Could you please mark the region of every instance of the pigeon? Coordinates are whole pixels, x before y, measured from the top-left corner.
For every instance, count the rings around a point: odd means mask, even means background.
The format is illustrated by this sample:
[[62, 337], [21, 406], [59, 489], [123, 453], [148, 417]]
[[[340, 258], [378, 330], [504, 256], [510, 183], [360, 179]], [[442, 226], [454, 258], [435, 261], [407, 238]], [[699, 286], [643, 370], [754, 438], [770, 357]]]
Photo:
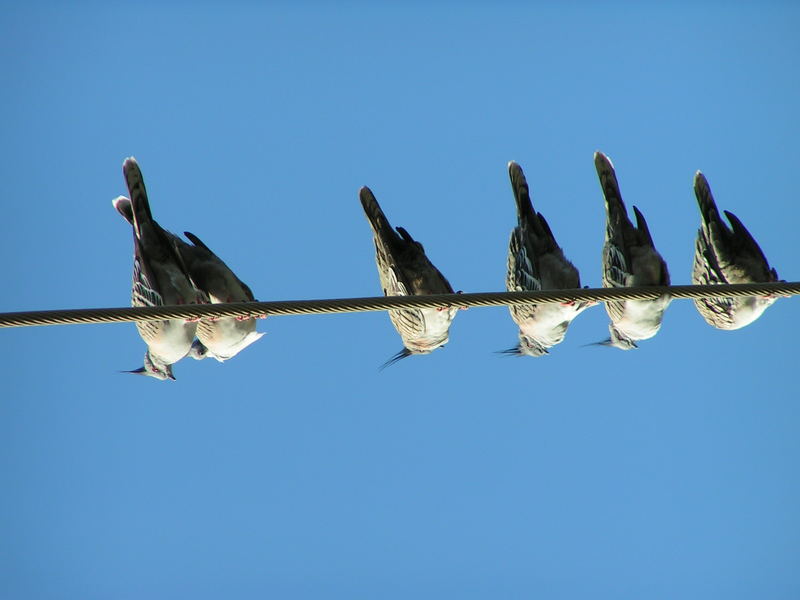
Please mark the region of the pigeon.
[[[516, 203], [518, 224], [511, 234], [508, 253], [506, 287], [508, 291], [524, 291], [555, 290], [580, 288], [580, 277], [577, 269], [564, 255], [543, 215], [534, 210], [524, 173], [520, 165], [513, 161], [508, 163], [509, 174]], [[537, 357], [547, 354], [549, 348], [563, 341], [570, 322], [594, 302], [554, 303], [511, 305], [509, 309], [513, 320], [519, 327], [519, 345], [503, 353]]]
[[[169, 231], [163, 230], [178, 251], [194, 285], [202, 294], [204, 302], [219, 303], [255, 301], [254, 295], [248, 286], [238, 278], [228, 266], [195, 235], [190, 232], [183, 233], [193, 244], [189, 244]], [[222, 363], [265, 335], [256, 331], [256, 317], [229, 317], [215, 318], [201, 319], [197, 325], [197, 339], [192, 344], [189, 355], [198, 361], [211, 356]], [[131, 203], [128, 198], [121, 196], [114, 201], [116, 209], [133, 225]]]
[[[747, 229], [735, 215], [727, 211], [723, 211], [731, 225], [730, 228], [721, 218], [705, 176], [699, 170], [694, 177], [694, 189], [702, 219], [696, 242], [692, 276], [692, 284], [700, 285], [775, 282], [779, 281], [777, 271], [771, 267], [758, 244]], [[722, 297], [695, 299], [694, 303], [701, 316], [713, 327], [726, 330], [735, 330], [746, 326], [758, 319], [769, 306], [776, 300], [776, 296], [750, 296], [746, 297]]]
[[[135, 159], [131, 157], [124, 161], [123, 172], [131, 199], [120, 197], [114, 200], [113, 204], [118, 211], [133, 226], [134, 248], [134, 258], [132, 292], [132, 307], [204, 303], [204, 295], [197, 290], [174, 242], [174, 236], [161, 228], [152, 216], [141, 171]], [[171, 319], [160, 321], [141, 321], [136, 323], [139, 334], [148, 346], [143, 367], [129, 372], [154, 377], [161, 380], [175, 380], [171, 366], [189, 353], [198, 324], [182, 319]]]
[[[209, 297], [211, 303], [246, 302], [255, 301], [253, 293], [213, 251], [195, 235], [190, 232], [183, 232], [192, 245], [178, 239], [177, 247], [196, 286]], [[256, 317], [223, 317], [219, 318], [204, 318], [197, 325], [197, 339], [193, 344], [189, 355], [196, 360], [212, 357], [221, 362], [231, 358], [262, 337], [263, 333], [256, 332]]]
[[[417, 241], [402, 227], [392, 228], [371, 190], [367, 187], [362, 187], [359, 193], [361, 203], [373, 232], [376, 252], [376, 262], [384, 295], [391, 296], [450, 294], [455, 293], [449, 282], [427, 257], [422, 244]], [[388, 366], [406, 357], [417, 354], [427, 354], [447, 343], [451, 323], [458, 309], [454, 307], [440, 308], [413, 308], [389, 310], [389, 316], [403, 342], [404, 348], [382, 366]]]
[[[597, 151], [593, 157], [605, 199], [607, 219], [605, 241], [602, 256], [602, 287], [669, 286], [670, 280], [667, 265], [655, 247], [644, 216], [634, 205], [633, 209], [636, 220], [636, 228], [629, 220], [612, 163], [605, 155]], [[611, 301], [604, 303], [611, 322], [609, 326], [610, 339], [601, 343], [625, 350], [637, 348], [636, 341], [651, 338], [659, 331], [665, 311], [671, 300], [667, 293], [656, 299]]]

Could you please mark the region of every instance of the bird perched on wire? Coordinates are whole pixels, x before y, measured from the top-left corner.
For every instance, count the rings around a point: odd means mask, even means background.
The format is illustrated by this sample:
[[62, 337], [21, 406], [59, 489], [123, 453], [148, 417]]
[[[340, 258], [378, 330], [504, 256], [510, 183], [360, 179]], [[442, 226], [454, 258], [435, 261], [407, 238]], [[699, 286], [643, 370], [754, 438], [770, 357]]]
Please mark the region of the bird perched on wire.
[[[393, 296], [442, 294], [454, 294], [450, 283], [426, 256], [423, 246], [403, 228], [393, 229], [369, 187], [362, 187], [359, 193], [361, 203], [374, 235], [377, 268], [384, 295]], [[458, 309], [454, 307], [440, 308], [413, 308], [389, 310], [389, 317], [402, 339], [405, 348], [382, 366], [388, 366], [408, 356], [416, 354], [427, 354], [447, 343], [451, 323]]]
[[[520, 165], [512, 161], [507, 165], [517, 208], [518, 226], [511, 232], [507, 265], [506, 287], [508, 291], [532, 291], [580, 288], [580, 277], [577, 269], [565, 256], [543, 215], [534, 211], [525, 175]], [[548, 353], [549, 348], [563, 341], [568, 327], [572, 320], [594, 302], [574, 302], [510, 305], [509, 309], [513, 320], [519, 327], [519, 345], [503, 353], [538, 357]]]
[[[192, 245], [178, 239], [177, 247], [197, 288], [206, 294], [212, 303], [247, 302], [255, 301], [253, 293], [215, 253], [195, 235], [189, 232], [183, 232]], [[256, 332], [256, 317], [212, 317], [200, 319], [197, 329], [197, 340], [193, 343], [190, 356], [198, 360], [211, 356], [221, 362], [233, 357], [265, 334]]]
[[[604, 195], [607, 216], [605, 242], [602, 255], [602, 287], [669, 286], [670, 280], [667, 265], [655, 247], [645, 219], [641, 212], [634, 206], [636, 227], [629, 220], [612, 163], [605, 155], [597, 151], [594, 156], [595, 165]], [[604, 344], [627, 350], [637, 347], [636, 341], [651, 338], [659, 331], [665, 310], [672, 299], [666, 294], [656, 299], [613, 301], [604, 303], [611, 322], [609, 326], [610, 338]]]
[[[168, 231], [163, 230], [172, 245], [176, 248], [193, 284], [201, 294], [202, 302], [221, 303], [255, 301], [253, 293], [216, 254], [195, 235], [189, 232], [183, 232], [192, 243], [191, 245]], [[188, 355], [197, 360], [212, 357], [222, 362], [234, 356], [265, 334], [256, 332], [256, 317], [205, 317], [198, 322], [196, 333], [198, 339], [194, 341]], [[123, 196], [114, 200], [114, 207], [132, 224], [132, 216], [131, 201]]]
[[[141, 171], [135, 159], [131, 157], [124, 161], [123, 172], [131, 200], [121, 197], [113, 201], [114, 206], [133, 227], [134, 253], [132, 292], [132, 307], [205, 303], [204, 295], [196, 289], [186, 266], [174, 242], [174, 236], [160, 227], [152, 215]], [[182, 319], [170, 319], [159, 321], [141, 321], [136, 323], [139, 334], [148, 346], [143, 367], [129, 372], [153, 377], [163, 380], [169, 379], [174, 380], [171, 365], [185, 357], [190, 350], [198, 324]]]
[[[760, 247], [747, 229], [735, 215], [724, 210], [731, 227], [722, 220], [705, 176], [699, 170], [694, 177], [694, 189], [702, 219], [696, 242], [692, 276], [692, 284], [700, 285], [779, 282], [778, 274], [769, 264]], [[694, 303], [701, 316], [711, 325], [720, 329], [732, 330], [742, 328], [756, 320], [776, 300], [776, 296], [722, 297], [695, 299]]]

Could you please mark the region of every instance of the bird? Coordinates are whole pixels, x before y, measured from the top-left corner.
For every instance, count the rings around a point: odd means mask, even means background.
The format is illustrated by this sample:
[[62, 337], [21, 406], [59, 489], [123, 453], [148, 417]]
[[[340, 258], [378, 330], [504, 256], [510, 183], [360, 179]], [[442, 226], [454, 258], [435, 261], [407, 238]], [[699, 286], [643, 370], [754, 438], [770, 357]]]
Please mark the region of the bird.
[[[602, 287], [611, 288], [647, 286], [669, 286], [670, 280], [667, 264], [656, 249], [646, 221], [642, 213], [634, 206], [636, 226], [630, 222], [620, 191], [614, 168], [610, 160], [600, 152], [595, 152], [594, 162], [604, 196], [607, 216], [605, 239], [602, 255]], [[610, 339], [600, 343], [626, 350], [637, 348], [636, 341], [653, 337], [660, 329], [664, 313], [672, 298], [667, 293], [651, 300], [626, 300], [605, 302], [606, 310], [611, 320], [609, 327]]]
[[[183, 233], [193, 244], [189, 244], [171, 232], [164, 230], [171, 243], [177, 249], [193, 283], [206, 303], [218, 303], [255, 301], [252, 291], [199, 237], [189, 231]], [[193, 342], [188, 355], [196, 360], [212, 357], [221, 362], [230, 359], [242, 350], [261, 338], [265, 334], [256, 332], [256, 317], [205, 317], [197, 323], [197, 339]], [[119, 213], [133, 224], [132, 219], [131, 200], [121, 195], [113, 202]]]
[[[581, 288], [578, 269], [566, 258], [543, 215], [534, 211], [526, 178], [520, 165], [513, 161], [507, 164], [517, 209], [518, 224], [511, 233], [507, 263], [506, 290], [511, 291], [531, 291]], [[509, 310], [514, 321], [519, 327], [519, 344], [503, 353], [536, 357], [548, 354], [549, 348], [563, 341], [570, 322], [594, 302], [574, 302], [510, 305]]]
[[[698, 170], [694, 178], [694, 190], [701, 215], [701, 223], [696, 240], [692, 274], [692, 284], [700, 285], [776, 282], [780, 280], [775, 269], [771, 268], [759, 245], [741, 221], [731, 212], [723, 211], [730, 223], [730, 228], [721, 218], [706, 177]], [[745, 327], [759, 318], [768, 307], [774, 303], [777, 297], [771, 296], [722, 297], [695, 299], [694, 303], [698, 311], [707, 323], [718, 329], [733, 330]]]
[[[188, 244], [179, 238], [177, 247], [197, 288], [207, 295], [211, 303], [248, 302], [256, 301], [252, 291], [199, 237], [187, 231], [183, 233], [193, 244]], [[262, 337], [264, 333], [256, 332], [256, 317], [213, 317], [200, 319], [197, 329], [197, 339], [193, 344], [189, 355], [196, 360], [212, 357], [221, 362], [231, 358]]]
[[[130, 199], [121, 196], [113, 201], [114, 208], [132, 225], [134, 242], [134, 259], [131, 304], [135, 307], [205, 303], [204, 295], [197, 290], [171, 234], [163, 229], [153, 218], [141, 170], [135, 158], [129, 157], [123, 162], [123, 173], [129, 193]], [[197, 328], [196, 322], [183, 319], [170, 319], [158, 321], [136, 321], [136, 328], [148, 347], [142, 367], [128, 372], [152, 377], [162, 380], [175, 380], [171, 365], [183, 358], [189, 353]]]
[[[399, 227], [393, 229], [371, 190], [365, 186], [359, 190], [360, 201], [373, 232], [379, 278], [385, 296], [449, 294], [455, 293], [449, 282], [427, 257], [421, 243], [413, 239], [406, 229]], [[414, 308], [389, 310], [390, 319], [403, 341], [404, 348], [382, 366], [385, 367], [411, 355], [427, 354], [445, 345], [449, 338], [449, 328], [459, 308], [451, 306], [442, 308]]]

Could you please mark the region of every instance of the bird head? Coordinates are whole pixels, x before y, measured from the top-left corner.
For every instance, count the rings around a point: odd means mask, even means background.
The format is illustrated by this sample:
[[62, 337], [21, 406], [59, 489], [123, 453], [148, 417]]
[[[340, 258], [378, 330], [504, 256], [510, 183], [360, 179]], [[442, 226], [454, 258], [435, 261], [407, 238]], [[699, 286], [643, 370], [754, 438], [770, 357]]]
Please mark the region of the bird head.
[[145, 354], [144, 361], [144, 366], [131, 371], [122, 371], [128, 373], [147, 376], [162, 380], [176, 380], [172, 371], [171, 365], [167, 364], [152, 356], [149, 351]]
[[609, 339], [601, 344], [611, 346], [624, 350], [638, 349], [638, 347], [634, 340], [624, 335], [612, 324], [609, 325], [610, 337]]
[[498, 351], [502, 354], [517, 356], [523, 356], [540, 357], [549, 354], [548, 348], [535, 339], [520, 332], [519, 337], [519, 342], [518, 346], [510, 348], [506, 350]]
[[207, 347], [199, 340], [195, 339], [191, 346], [188, 356], [196, 360], [201, 360], [205, 358], [209, 355], [209, 351]]
[[381, 365], [380, 370], [382, 370], [389, 366], [390, 366], [403, 359], [413, 355], [424, 355], [429, 354], [433, 351], [445, 345], [449, 339], [446, 335], [441, 342], [430, 345], [410, 345], [411, 347], [405, 347], [382, 365]]

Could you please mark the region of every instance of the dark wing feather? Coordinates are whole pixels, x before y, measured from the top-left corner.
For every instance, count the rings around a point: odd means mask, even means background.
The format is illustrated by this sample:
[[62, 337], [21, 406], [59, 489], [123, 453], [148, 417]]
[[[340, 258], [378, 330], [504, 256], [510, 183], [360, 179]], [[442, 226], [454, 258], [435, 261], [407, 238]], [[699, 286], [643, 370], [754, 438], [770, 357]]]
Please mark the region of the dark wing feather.
[[770, 267], [767, 259], [759, 245], [747, 229], [735, 215], [728, 211], [723, 211], [732, 226], [734, 250], [735, 256], [743, 262], [742, 266], [754, 281], [777, 281], [777, 274]]
[[511, 183], [517, 208], [518, 226], [525, 234], [525, 244], [529, 246], [529, 255], [538, 257], [548, 253], [560, 250], [549, 226], [542, 214], [535, 211], [532, 204], [529, 187], [521, 166], [515, 162], [511, 161], [508, 166]]
[[[191, 283], [191, 277], [175, 245], [173, 236], [167, 232], [153, 219], [142, 175], [138, 165], [134, 159], [130, 158], [123, 163], [123, 172], [130, 195], [130, 206], [133, 217], [135, 266], [138, 261], [139, 268], [134, 270], [135, 279], [133, 287], [140, 286], [137, 298], [144, 303], [158, 301], [170, 303], [191, 302], [197, 300], [192, 297], [183, 297], [188, 295], [187, 287], [172, 279], [173, 275], [184, 277]], [[126, 219], [127, 206], [122, 201], [117, 208]]]
[[453, 289], [447, 280], [426, 256], [423, 246], [417, 241], [401, 226], [394, 231], [373, 194], [367, 187], [363, 187], [359, 194], [361, 203], [374, 234], [377, 260], [382, 286], [386, 295], [401, 295], [402, 290], [411, 295], [453, 293]]
[[244, 293], [247, 301], [254, 301], [254, 296], [249, 286], [242, 281], [223, 260], [216, 255], [199, 237], [189, 231], [184, 231], [184, 235], [193, 243], [192, 247], [178, 239], [179, 247], [191, 274], [198, 288], [209, 294], [220, 295], [221, 291], [214, 289], [219, 287], [228, 288], [232, 285], [238, 285]]
[[[728, 226], [722, 219], [705, 176], [699, 170], [694, 177], [694, 189], [701, 216], [701, 223], [696, 240], [691, 282], [695, 285], [778, 281], [776, 270], [770, 268], [763, 251], [748, 230], [734, 214], [728, 211], [723, 211], [732, 227]], [[697, 310], [706, 321], [721, 329], [729, 329], [734, 326], [736, 313], [744, 299], [729, 297], [694, 299]]]
[[[637, 227], [630, 220], [619, 187], [618, 181], [611, 161], [600, 152], [596, 152], [594, 159], [605, 201], [607, 218], [606, 229], [606, 240], [603, 251], [603, 274], [602, 278], [604, 287], [623, 287], [630, 286], [634, 275], [641, 278], [644, 272], [650, 274], [645, 278], [653, 280], [651, 285], [669, 285], [669, 276], [666, 264], [656, 250], [644, 215], [634, 206]], [[618, 321], [624, 314], [625, 302], [606, 302], [605, 306], [612, 321]], [[635, 272], [635, 264], [639, 266]]]
[[759, 245], [747, 229], [735, 215], [727, 210], [723, 212], [731, 223], [732, 229], [722, 220], [713, 197], [707, 179], [699, 170], [695, 175], [694, 188], [702, 218], [702, 222], [698, 233], [693, 271], [693, 282], [705, 281], [709, 283], [739, 283], [776, 281], [778, 277], [776, 272], [772, 269]]

